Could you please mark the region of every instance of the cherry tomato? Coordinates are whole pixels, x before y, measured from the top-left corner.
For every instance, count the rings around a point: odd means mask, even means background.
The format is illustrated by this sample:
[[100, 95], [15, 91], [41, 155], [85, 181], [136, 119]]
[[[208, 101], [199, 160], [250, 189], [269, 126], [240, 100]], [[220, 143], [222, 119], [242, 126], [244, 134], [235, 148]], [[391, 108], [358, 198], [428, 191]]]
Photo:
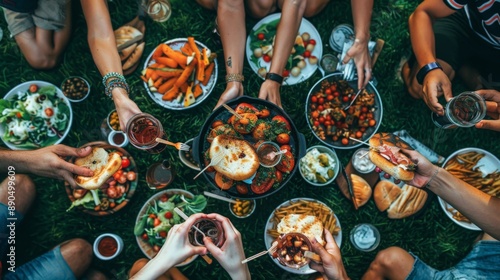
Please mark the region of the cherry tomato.
[[282, 145], [287, 144], [288, 144], [290, 140], [290, 136], [286, 133], [281, 133], [277, 135], [276, 140], [277, 143]]
[[337, 88], [336, 84], [332, 84], [330, 87], [330, 88], [334, 93], [337, 89]]
[[315, 103], [319, 100], [318, 99], [317, 97], [313, 95], [311, 98], [311, 102], [314, 103]]
[[307, 40], [303, 40], [303, 46], [306, 47], [309, 43], [309, 41]]
[[325, 94], [330, 95], [333, 93], [331, 89], [330, 88], [326, 88], [328, 89], [325, 89]]
[[324, 106], [322, 105], [320, 105], [316, 108], [320, 111], [323, 111], [324, 110]]
[[124, 169], [130, 166], [130, 161], [127, 157], [123, 157], [122, 160], [122, 168]]
[[283, 70], [282, 76], [284, 77], [288, 77], [290, 73], [289, 70], [285, 69], [286, 70]]
[[325, 99], [322, 97], [320, 97], [318, 100], [318, 104], [322, 105], [323, 103], [324, 105]]
[[163, 231], [159, 232], [160, 237], [165, 238], [166, 238], [168, 234], [167, 233], [166, 231]]
[[332, 95], [328, 95], [327, 98], [328, 101], [332, 101], [334, 98], [334, 96]]
[[360, 131], [364, 133], [366, 131], [366, 127], [362, 127], [361, 126]]
[[280, 183], [282, 182], [283, 178], [283, 173], [281, 171], [277, 170], [275, 172], [275, 178], [276, 178], [275, 180]]
[[325, 119], [329, 121], [330, 121], [332, 117], [330, 116], [332, 115], [326, 115]]
[[311, 116], [316, 119], [317, 118], [319, 117], [319, 112], [320, 111], [316, 110], [312, 112]]
[[149, 239], [148, 235], [146, 234], [148, 233], [144, 233], [142, 234], [142, 238], [144, 241], [148, 241]]
[[355, 133], [355, 137], [359, 139], [362, 138], [363, 133], [360, 131], [358, 131]]
[[304, 50], [303, 57], [308, 58], [311, 56], [311, 52], [306, 50], [305, 52]]
[[320, 117], [319, 120], [319, 121], [322, 125], [323, 123], [324, 125], [325, 119], [324, 117]]
[[22, 113], [21, 112], [17, 112], [16, 115], [17, 118], [22, 118]]
[[156, 215], [152, 213], [149, 215], [149, 218], [154, 219], [156, 218]]
[[334, 91], [333, 94], [334, 97], [339, 97], [339, 95], [340, 95], [338, 91]]
[[29, 91], [32, 93], [34, 93], [38, 91], [38, 86], [34, 84], [32, 84], [31, 86], [30, 84]]
[[262, 41], [263, 40], [265, 39], [265, 35], [262, 33], [258, 33], [257, 36], [258, 39]]
[[344, 103], [349, 102], [349, 97], [348, 96], [344, 96], [342, 99], [342, 100]]
[[172, 212], [169, 211], [165, 213], [164, 216], [165, 218], [169, 219], [173, 218], [173, 216]]
[[344, 145], [348, 145], [349, 143], [349, 139], [347, 138], [342, 138], [341, 143]]
[[361, 111], [363, 113], [367, 113], [368, 112], [368, 108], [366, 106], [362, 106]]
[[112, 175], [115, 180], [118, 181], [118, 180], [123, 174], [123, 169], [122, 171], [121, 169], [117, 171]]
[[315, 121], [314, 124], [315, 127], [319, 127], [320, 123], [317, 121]]
[[49, 117], [53, 116], [54, 112], [52, 108], [46, 108], [44, 111], [47, 116], [48, 117]]
[[374, 119], [370, 119], [369, 122], [369, 126], [371, 126], [372, 127], [376, 125], [376, 120]]
[[295, 165], [295, 160], [291, 151], [288, 151], [282, 155], [282, 158], [279, 164], [277, 166], [276, 164], [276, 169], [284, 173], [290, 173], [293, 169]]
[[290, 131], [291, 130], [291, 126], [289, 122], [285, 119], [286, 118], [280, 115], [278, 115], [274, 117], [273, 116], [272, 121], [280, 122], [285, 124], [286, 129]]
[[338, 136], [334, 135], [332, 138], [333, 141], [338, 141]]
[[168, 196], [165, 194], [164, 194], [160, 197], [160, 201], [163, 202], [167, 202], [168, 200]]
[[286, 145], [282, 145], [280, 146], [280, 150], [283, 150], [292, 151], [292, 149], [290, 145], [284, 144]]
[[116, 203], [114, 202], [110, 202], [109, 205], [110, 208], [114, 208], [116, 205]]
[[308, 43], [312, 45], [316, 45], [316, 41], [314, 39], [310, 39]]
[[161, 220], [157, 218], [155, 218], [154, 221], [153, 226], [155, 227], [161, 224]]
[[263, 60], [266, 62], [270, 62], [271, 61], [271, 57], [269, 55], [265, 54], [264, 56], [263, 54]]
[[365, 118], [365, 114], [364, 116], [363, 114], [359, 116], [359, 120], [365, 120], [366, 116]]
[[324, 123], [325, 126], [330, 126], [331, 124], [332, 123], [328, 120], [327, 119]]

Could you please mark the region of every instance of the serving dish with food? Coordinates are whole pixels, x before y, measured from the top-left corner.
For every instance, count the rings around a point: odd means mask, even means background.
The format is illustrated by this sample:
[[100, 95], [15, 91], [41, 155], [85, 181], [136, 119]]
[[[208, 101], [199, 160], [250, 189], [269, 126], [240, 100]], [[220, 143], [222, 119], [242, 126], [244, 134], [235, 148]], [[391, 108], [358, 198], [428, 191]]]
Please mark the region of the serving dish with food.
[[339, 159], [334, 150], [325, 146], [317, 145], [307, 149], [305, 156], [300, 159], [299, 166], [300, 173], [305, 180], [309, 183], [316, 186], [324, 186], [333, 182], [340, 169]]
[[357, 80], [349, 81], [344, 81], [342, 73], [333, 73], [319, 80], [311, 89], [306, 99], [305, 112], [306, 119], [310, 128], [317, 139], [326, 145], [338, 149], [351, 149], [363, 144], [350, 139], [350, 137], [363, 141], [370, 139], [377, 131], [382, 121], [383, 111], [383, 106], [379, 93], [373, 84], [370, 81], [347, 111], [342, 109], [344, 106], [349, 105], [355, 96], [357, 91]]
[[[147, 257], [151, 259], [158, 253], [165, 241], [169, 230], [176, 224], [182, 223], [184, 221], [174, 210], [175, 206], [180, 209], [189, 216], [193, 214], [202, 212], [207, 203], [206, 198], [202, 195], [195, 195], [190, 192], [180, 189], [169, 189], [157, 193], [147, 200], [137, 215], [134, 231], [137, 243], [141, 250]], [[195, 259], [198, 255], [194, 255], [176, 266], [187, 265]]]
[[69, 184], [65, 181], [65, 187], [67, 195], [72, 203], [67, 212], [74, 208], [79, 209], [88, 214], [96, 216], [103, 216], [112, 214], [120, 210], [127, 205], [129, 201], [134, 194], [138, 183], [137, 167], [133, 158], [125, 149], [110, 145], [104, 142], [92, 142], [83, 146], [90, 146], [93, 150], [91, 154], [84, 158], [71, 158], [70, 162], [93, 169], [94, 173], [94, 177], [86, 177], [78, 176], [74, 179], [81, 188], [72, 189]]
[[[305, 154], [305, 138], [297, 129], [286, 113], [280, 108], [274, 104], [264, 100], [247, 96], [243, 96], [226, 103], [232, 109], [242, 115], [241, 119], [234, 116], [224, 107], [219, 107], [208, 117], [199, 134], [193, 141], [193, 154], [201, 169], [208, 166], [212, 158], [219, 153], [223, 155], [223, 159], [212, 170], [211, 166], [203, 175], [213, 188], [213, 192], [223, 195], [246, 199], [261, 198], [273, 194], [284, 186], [291, 179], [297, 168], [298, 159]], [[255, 150], [263, 141], [271, 141], [278, 144], [281, 150], [288, 150], [282, 156], [280, 162], [274, 167], [268, 167], [260, 166], [259, 157]]]
[[142, 78], [147, 92], [153, 100], [159, 105], [165, 108], [173, 110], [183, 110], [192, 108], [198, 105], [209, 96], [215, 85], [218, 74], [218, 67], [215, 53], [211, 53], [210, 49], [203, 44], [193, 39], [193, 37], [173, 39], [160, 44], [151, 53], [146, 60], [141, 78]]
[[[315, 237], [320, 244], [325, 244], [323, 233], [323, 228], [328, 229], [332, 234], [339, 248], [342, 243], [342, 232], [339, 220], [330, 207], [323, 203], [317, 200], [309, 198], [296, 198], [287, 201], [278, 206], [275, 210], [269, 217], [266, 223], [264, 234], [264, 240], [267, 251], [272, 246], [273, 242], [277, 240], [280, 235], [293, 232], [297, 232], [305, 235], [310, 240]], [[278, 258], [278, 252], [269, 254], [275, 263], [286, 271], [297, 274], [311, 274], [317, 272], [306, 265], [298, 267], [282, 265]]]
[[0, 137], [9, 148], [15, 150], [35, 149], [61, 143], [65, 138], [69, 132], [72, 122], [73, 114], [70, 102], [64, 95], [61, 90], [52, 84], [42, 81], [30, 81], [18, 85], [8, 92], [3, 99], [0, 100]]
[[80, 102], [84, 100], [89, 96], [90, 92], [90, 85], [88, 81], [81, 77], [77, 76], [67, 77], [61, 84], [61, 89], [64, 95], [72, 102]]
[[[462, 180], [484, 192], [493, 196], [500, 197], [500, 160], [490, 152], [479, 148], [471, 147], [458, 150], [450, 155], [443, 164], [443, 168], [449, 172], [454, 176]], [[454, 222], [461, 227], [472, 230], [480, 231], [481, 229], [444, 200], [438, 196], [439, 203], [445, 214]]]
[[[307, 20], [303, 18], [300, 25], [297, 37], [296, 37], [293, 48], [288, 58], [282, 75], [285, 79], [282, 85], [293, 85], [304, 81], [313, 75], [314, 71], [318, 68], [318, 60], [322, 57], [323, 47], [321, 37], [315, 27]], [[268, 16], [259, 21], [254, 27], [247, 37], [246, 52], [247, 59], [253, 71], [263, 79], [269, 70], [272, 57], [277, 54], [273, 51], [276, 37], [277, 26], [281, 18], [281, 13], [277, 13]]]

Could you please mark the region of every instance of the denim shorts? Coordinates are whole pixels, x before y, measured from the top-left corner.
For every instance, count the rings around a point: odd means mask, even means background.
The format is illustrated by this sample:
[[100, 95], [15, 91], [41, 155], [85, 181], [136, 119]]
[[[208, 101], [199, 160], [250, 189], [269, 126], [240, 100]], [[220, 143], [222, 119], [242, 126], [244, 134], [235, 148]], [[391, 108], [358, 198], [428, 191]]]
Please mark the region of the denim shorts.
[[472, 249], [470, 253], [455, 266], [443, 271], [439, 271], [429, 266], [412, 254], [415, 260], [412, 270], [406, 279], [408, 280], [413, 279], [419, 280], [424, 279], [457, 280], [492, 279], [500, 279], [500, 242], [496, 241], [479, 241]]

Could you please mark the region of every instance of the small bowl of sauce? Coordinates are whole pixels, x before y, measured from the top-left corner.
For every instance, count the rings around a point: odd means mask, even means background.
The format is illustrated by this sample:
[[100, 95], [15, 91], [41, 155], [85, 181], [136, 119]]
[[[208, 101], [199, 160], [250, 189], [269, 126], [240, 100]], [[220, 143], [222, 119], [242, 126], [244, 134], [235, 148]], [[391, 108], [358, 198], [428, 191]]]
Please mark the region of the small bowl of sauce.
[[111, 131], [108, 136], [108, 141], [111, 145], [119, 147], [123, 147], [129, 144], [129, 140], [127, 136], [124, 132], [120, 131]]
[[368, 158], [369, 149], [365, 148], [361, 148], [356, 151], [352, 157], [352, 163], [355, 169], [359, 172], [363, 174], [367, 174], [375, 170], [376, 167], [374, 163]]
[[275, 155], [274, 153], [276, 153], [280, 151], [280, 147], [275, 143], [270, 141], [265, 141], [259, 145], [256, 151], [261, 165], [268, 168], [273, 167], [278, 164], [281, 160], [282, 154]]
[[109, 260], [113, 259], [120, 254], [124, 246], [122, 238], [115, 234], [109, 233], [104, 233], [97, 237], [93, 245], [93, 250], [96, 257], [102, 260]]
[[368, 252], [372, 251], [377, 248], [380, 242], [380, 234], [377, 228], [371, 224], [365, 223], [355, 226], [351, 231], [350, 235], [350, 239], [355, 248], [359, 250], [364, 252]]

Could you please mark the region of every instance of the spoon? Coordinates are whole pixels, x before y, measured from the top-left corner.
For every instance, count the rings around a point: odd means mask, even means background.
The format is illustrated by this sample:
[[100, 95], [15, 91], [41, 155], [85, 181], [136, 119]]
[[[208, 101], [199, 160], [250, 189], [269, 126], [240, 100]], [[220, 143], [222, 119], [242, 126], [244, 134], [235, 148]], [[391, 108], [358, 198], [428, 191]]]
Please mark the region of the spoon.
[[281, 150], [277, 152], [273, 151], [269, 153], [264, 156], [265, 158], [270, 160], [274, 160], [276, 156], [284, 154], [287, 152], [287, 149], [282, 149], [284, 150]]

